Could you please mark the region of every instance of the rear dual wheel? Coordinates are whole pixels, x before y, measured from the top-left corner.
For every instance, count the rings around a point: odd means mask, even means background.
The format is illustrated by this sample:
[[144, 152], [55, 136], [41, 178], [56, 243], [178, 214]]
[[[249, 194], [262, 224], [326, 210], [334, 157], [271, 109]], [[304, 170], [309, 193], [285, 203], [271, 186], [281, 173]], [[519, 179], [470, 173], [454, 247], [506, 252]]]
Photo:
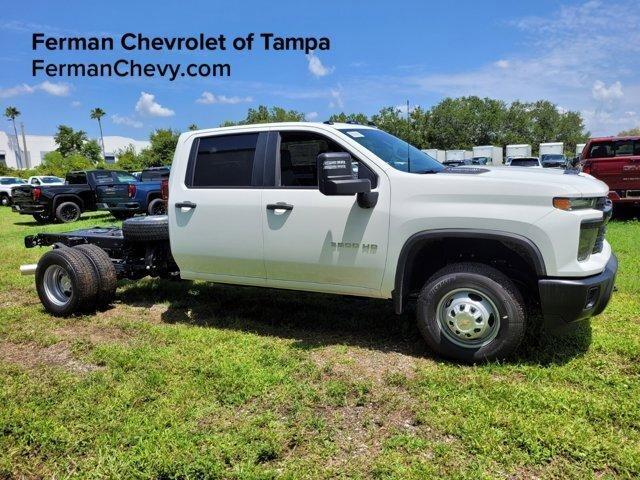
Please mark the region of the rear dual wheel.
[[116, 272], [106, 252], [94, 245], [82, 245], [71, 248], [64, 247], [52, 250], [41, 257], [36, 270], [36, 290], [45, 310], [56, 316], [66, 316], [81, 312], [91, 311], [109, 304], [114, 298], [116, 286]]

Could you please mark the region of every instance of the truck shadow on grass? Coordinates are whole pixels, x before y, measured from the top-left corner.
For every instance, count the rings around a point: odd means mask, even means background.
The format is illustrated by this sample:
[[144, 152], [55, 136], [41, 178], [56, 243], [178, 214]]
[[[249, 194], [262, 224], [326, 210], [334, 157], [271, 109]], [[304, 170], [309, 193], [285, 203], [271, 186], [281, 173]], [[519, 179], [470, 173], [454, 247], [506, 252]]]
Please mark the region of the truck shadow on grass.
[[[145, 282], [127, 283], [118, 295], [118, 300], [129, 305], [149, 308], [156, 303], [169, 302], [169, 306], [161, 315], [161, 321], [170, 324], [180, 323], [203, 327], [228, 329], [293, 340], [293, 347], [308, 350], [331, 345], [348, 345], [385, 352], [396, 352], [406, 355], [444, 361], [429, 350], [415, 324], [415, 311], [411, 308], [401, 316], [395, 315], [391, 301], [282, 290], [197, 283], [150, 280]], [[510, 362], [545, 366], [564, 364], [585, 354], [591, 343], [591, 328], [588, 322], [577, 326], [570, 331], [559, 334], [532, 333]]]
[[[103, 214], [94, 214], [89, 217], [85, 216], [85, 217], [81, 216], [79, 221], [87, 220], [92, 219], [90, 220], [102, 221], [108, 219], [112, 219], [115, 225], [118, 222], [108, 213]], [[60, 223], [54, 222], [50, 222], [46, 224], [40, 224], [34, 220], [32, 221], [22, 221], [14, 222], [14, 225], [19, 226], [28, 226], [45, 227], [49, 225], [55, 225]], [[70, 226], [74, 225], [74, 223], [69, 223]]]

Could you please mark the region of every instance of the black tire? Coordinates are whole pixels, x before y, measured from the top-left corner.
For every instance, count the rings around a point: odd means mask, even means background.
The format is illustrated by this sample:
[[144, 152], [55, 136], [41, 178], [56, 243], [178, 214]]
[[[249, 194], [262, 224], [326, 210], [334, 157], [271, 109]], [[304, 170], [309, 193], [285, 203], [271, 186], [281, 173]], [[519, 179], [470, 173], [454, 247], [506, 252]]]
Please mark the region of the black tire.
[[2, 194], [1, 196], [0, 194], [0, 204], [3, 206], [10, 206], [12, 202], [10, 196], [6, 194]]
[[60, 222], [65, 223], [69, 223], [77, 221], [80, 217], [81, 213], [81, 209], [79, 205], [72, 201], [62, 201], [57, 207], [55, 213], [55, 218]]
[[34, 219], [38, 224], [43, 225], [51, 223], [56, 219], [54, 217], [53, 219], [50, 215], [42, 213], [37, 213], [32, 215]]
[[[40, 299], [46, 311], [56, 316], [66, 316], [95, 308], [98, 289], [98, 279], [88, 258], [81, 252], [67, 247], [52, 250], [46, 253], [39, 260], [36, 271], [36, 288]], [[58, 292], [62, 294], [57, 298], [50, 285], [55, 282], [51, 279], [59, 276], [66, 276], [67, 282], [62, 282], [69, 286], [68, 291]]]
[[148, 215], [166, 215], [166, 203], [162, 198], [157, 198], [150, 201], [147, 210]]
[[131, 218], [135, 215], [135, 212], [127, 211], [110, 211], [111, 214], [115, 219], [120, 220], [125, 220]]
[[[476, 263], [458, 263], [446, 266], [437, 272], [427, 281], [420, 294], [417, 304], [417, 324], [428, 345], [440, 355], [459, 361], [471, 363], [488, 361], [507, 357], [515, 351], [522, 341], [526, 327], [525, 304], [521, 294], [512, 281], [501, 272], [487, 265]], [[469, 312], [465, 317], [465, 296], [469, 296], [471, 302], [480, 299], [483, 305], [492, 307], [487, 311], [495, 311], [486, 320], [482, 328], [474, 329], [475, 325], [469, 317], [476, 312], [473, 302], [468, 308]], [[484, 329], [487, 333], [486, 337], [470, 340], [463, 337], [474, 335]], [[458, 321], [466, 323], [467, 330], [459, 326], [455, 319], [457, 307], [463, 314]]]
[[96, 245], [88, 244], [84, 244], [73, 247], [74, 249], [79, 251], [87, 257], [91, 263], [98, 280], [98, 291], [96, 299], [96, 305], [101, 308], [109, 305], [114, 299], [117, 286], [117, 276], [115, 268], [107, 253], [101, 248]]
[[156, 216], [137, 217], [124, 221], [122, 228], [124, 238], [130, 241], [155, 241], [168, 240], [169, 236], [168, 219], [167, 215], [158, 215]]

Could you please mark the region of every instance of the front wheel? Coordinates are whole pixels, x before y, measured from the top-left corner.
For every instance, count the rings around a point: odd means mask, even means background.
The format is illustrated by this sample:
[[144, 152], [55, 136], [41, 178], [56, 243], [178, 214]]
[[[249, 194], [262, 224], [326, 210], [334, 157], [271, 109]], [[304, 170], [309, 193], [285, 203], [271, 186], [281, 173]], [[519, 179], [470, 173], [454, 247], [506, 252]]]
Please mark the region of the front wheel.
[[2, 206], [7, 206], [11, 205], [11, 199], [8, 195], [4, 194], [1, 196], [0, 197], [0, 202]]
[[519, 291], [510, 279], [498, 270], [483, 264], [475, 263], [459, 263], [449, 265], [435, 273], [426, 283], [419, 296], [417, 308], [417, 324], [428, 345], [440, 355], [460, 361], [473, 363], [503, 358], [511, 355], [520, 344], [524, 336], [526, 322], [524, 301]]

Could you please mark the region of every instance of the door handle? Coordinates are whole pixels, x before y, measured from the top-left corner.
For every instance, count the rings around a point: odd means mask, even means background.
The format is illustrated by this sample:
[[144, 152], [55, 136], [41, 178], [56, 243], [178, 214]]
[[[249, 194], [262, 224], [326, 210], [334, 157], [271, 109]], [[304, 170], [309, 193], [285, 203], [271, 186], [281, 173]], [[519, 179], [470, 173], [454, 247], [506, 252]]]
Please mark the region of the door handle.
[[289, 211], [293, 210], [293, 205], [282, 202], [277, 202], [279, 203], [271, 204], [267, 204], [266, 208], [268, 209], [266, 210], [285, 210]]
[[192, 202], [188, 201], [183, 201], [185, 202], [179, 202], [175, 203], [175, 207], [178, 208], [185, 208], [192, 209], [196, 208], [196, 204]]

